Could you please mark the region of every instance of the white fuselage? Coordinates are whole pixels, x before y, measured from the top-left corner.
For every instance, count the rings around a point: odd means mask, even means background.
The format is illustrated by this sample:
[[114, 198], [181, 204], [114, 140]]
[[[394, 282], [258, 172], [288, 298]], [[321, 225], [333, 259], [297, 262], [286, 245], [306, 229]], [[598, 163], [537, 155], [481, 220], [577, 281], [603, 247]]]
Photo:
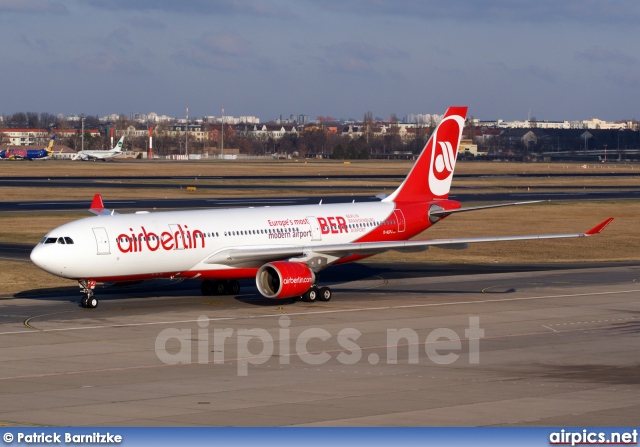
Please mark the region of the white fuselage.
[[[252, 277], [263, 262], [259, 258], [234, 264], [220, 254], [232, 249], [251, 247], [259, 249], [351, 243], [365, 238], [379, 240], [400, 239], [398, 232], [404, 232], [404, 220], [401, 228], [397, 219], [393, 219], [395, 204], [390, 202], [320, 205], [203, 210], [126, 214], [102, 215], [79, 220], [61, 226], [48, 233], [32, 252], [31, 259], [41, 268], [55, 275], [72, 279], [92, 279], [100, 281], [132, 280], [174, 276], [210, 278], [225, 277], [225, 271], [236, 270], [232, 277]], [[61, 243], [60, 238], [70, 238], [73, 243]], [[242, 275], [241, 269], [246, 269], [246, 275]]]
[[77, 153], [78, 158], [82, 160], [97, 159], [104, 160], [112, 158], [122, 154], [122, 151], [111, 150], [105, 151], [107, 150], [93, 150], [91, 151], [81, 151]]

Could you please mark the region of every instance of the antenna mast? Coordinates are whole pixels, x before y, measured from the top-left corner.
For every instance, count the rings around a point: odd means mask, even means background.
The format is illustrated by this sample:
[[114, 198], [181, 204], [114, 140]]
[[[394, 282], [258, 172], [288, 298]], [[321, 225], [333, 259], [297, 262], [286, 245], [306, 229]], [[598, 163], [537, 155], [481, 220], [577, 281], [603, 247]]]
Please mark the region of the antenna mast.
[[186, 124], [185, 131], [186, 129], [185, 135], [186, 133], [185, 142], [185, 154], [187, 157], [188, 159], [188, 125], [189, 127], [188, 119], [189, 121], [188, 114], [188, 105], [187, 103], [186, 110]]
[[222, 105], [222, 115], [221, 122], [222, 120], [221, 133], [221, 155], [224, 156], [224, 105]]

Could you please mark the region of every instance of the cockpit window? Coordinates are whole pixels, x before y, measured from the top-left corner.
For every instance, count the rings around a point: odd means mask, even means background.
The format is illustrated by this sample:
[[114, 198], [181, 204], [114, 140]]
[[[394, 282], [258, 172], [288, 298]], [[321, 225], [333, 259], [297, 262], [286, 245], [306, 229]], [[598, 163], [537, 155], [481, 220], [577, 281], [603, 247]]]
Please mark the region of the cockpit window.
[[44, 237], [41, 241], [41, 243], [46, 244], [55, 244], [53, 243], [62, 244], [74, 244], [74, 242], [72, 238], [68, 237]]

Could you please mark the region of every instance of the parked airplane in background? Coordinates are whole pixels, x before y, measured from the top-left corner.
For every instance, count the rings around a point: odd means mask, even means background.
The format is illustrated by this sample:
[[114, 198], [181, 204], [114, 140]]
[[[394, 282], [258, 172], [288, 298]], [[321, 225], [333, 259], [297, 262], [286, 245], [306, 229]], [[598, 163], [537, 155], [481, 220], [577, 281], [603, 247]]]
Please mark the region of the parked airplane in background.
[[120, 282], [162, 278], [202, 279], [201, 290], [204, 295], [240, 292], [238, 278], [255, 278], [258, 291], [265, 297], [279, 299], [301, 297], [306, 301], [328, 301], [333, 294], [329, 288], [316, 286], [316, 274], [327, 266], [358, 260], [389, 250], [412, 252], [425, 250], [433, 246], [445, 248], [466, 248], [467, 243], [580, 237], [598, 234], [612, 221], [611, 217], [585, 233], [464, 238], [440, 240], [408, 240], [449, 215], [460, 212], [518, 204], [514, 203], [465, 208], [448, 197], [467, 107], [450, 107], [435, 130], [406, 178], [396, 191], [379, 202], [292, 206], [119, 214], [105, 209], [100, 195], [96, 194], [89, 210], [98, 216], [67, 223], [49, 232], [31, 252], [31, 259], [38, 267], [57, 276], [77, 280], [84, 295], [81, 301], [83, 307], [94, 308], [99, 304], [93, 292], [96, 282]]
[[101, 160], [105, 161], [108, 159], [114, 158], [122, 153], [123, 142], [124, 140], [124, 136], [122, 136], [118, 143], [113, 149], [109, 150], [89, 150], [79, 151], [76, 156], [74, 156], [73, 160]]
[[29, 160], [31, 161], [39, 159], [45, 159], [49, 157], [54, 153], [52, 148], [54, 144], [55, 136], [56, 135], [52, 135], [47, 148], [41, 149], [26, 149], [20, 148], [12, 149], [8, 149], [0, 151], [0, 159], [7, 160]]

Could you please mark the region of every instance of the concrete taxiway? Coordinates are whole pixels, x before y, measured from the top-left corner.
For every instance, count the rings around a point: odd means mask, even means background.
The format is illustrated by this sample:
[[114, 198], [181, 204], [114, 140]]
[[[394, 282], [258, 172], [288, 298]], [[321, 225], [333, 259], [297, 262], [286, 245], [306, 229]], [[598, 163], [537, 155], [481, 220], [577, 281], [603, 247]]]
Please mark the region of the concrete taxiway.
[[355, 264], [327, 270], [320, 279], [334, 288], [334, 299], [327, 303], [262, 300], [248, 281], [239, 297], [201, 297], [195, 283], [161, 283], [97, 290], [101, 305], [93, 310], [79, 308], [79, 293], [72, 288], [30, 291], [0, 300], [0, 424], [33, 425], [124, 425], [310, 426], [569, 425], [635, 425], [640, 411], [640, 382], [638, 352], [640, 325], [640, 265], [596, 266], [484, 266], [436, 267], [425, 264]]
[[[154, 210], [205, 209], [218, 208], [301, 205], [323, 203], [376, 202], [381, 200], [380, 195], [323, 195], [321, 196], [282, 196], [275, 198], [262, 197], [256, 198], [220, 198], [192, 197], [168, 199], [138, 199], [104, 200], [105, 207], [122, 212], [134, 210]], [[637, 200], [640, 196], [640, 190], [622, 191], [618, 190], [604, 191], [592, 191], [587, 190], [572, 192], [537, 192], [479, 193], [475, 192], [452, 194], [448, 197], [463, 203], [476, 202], [488, 203], [493, 202], [549, 201]], [[92, 196], [84, 200], [34, 201], [12, 201], [0, 202], [0, 213], [24, 213], [47, 212], [84, 211], [88, 209], [91, 203]]]

